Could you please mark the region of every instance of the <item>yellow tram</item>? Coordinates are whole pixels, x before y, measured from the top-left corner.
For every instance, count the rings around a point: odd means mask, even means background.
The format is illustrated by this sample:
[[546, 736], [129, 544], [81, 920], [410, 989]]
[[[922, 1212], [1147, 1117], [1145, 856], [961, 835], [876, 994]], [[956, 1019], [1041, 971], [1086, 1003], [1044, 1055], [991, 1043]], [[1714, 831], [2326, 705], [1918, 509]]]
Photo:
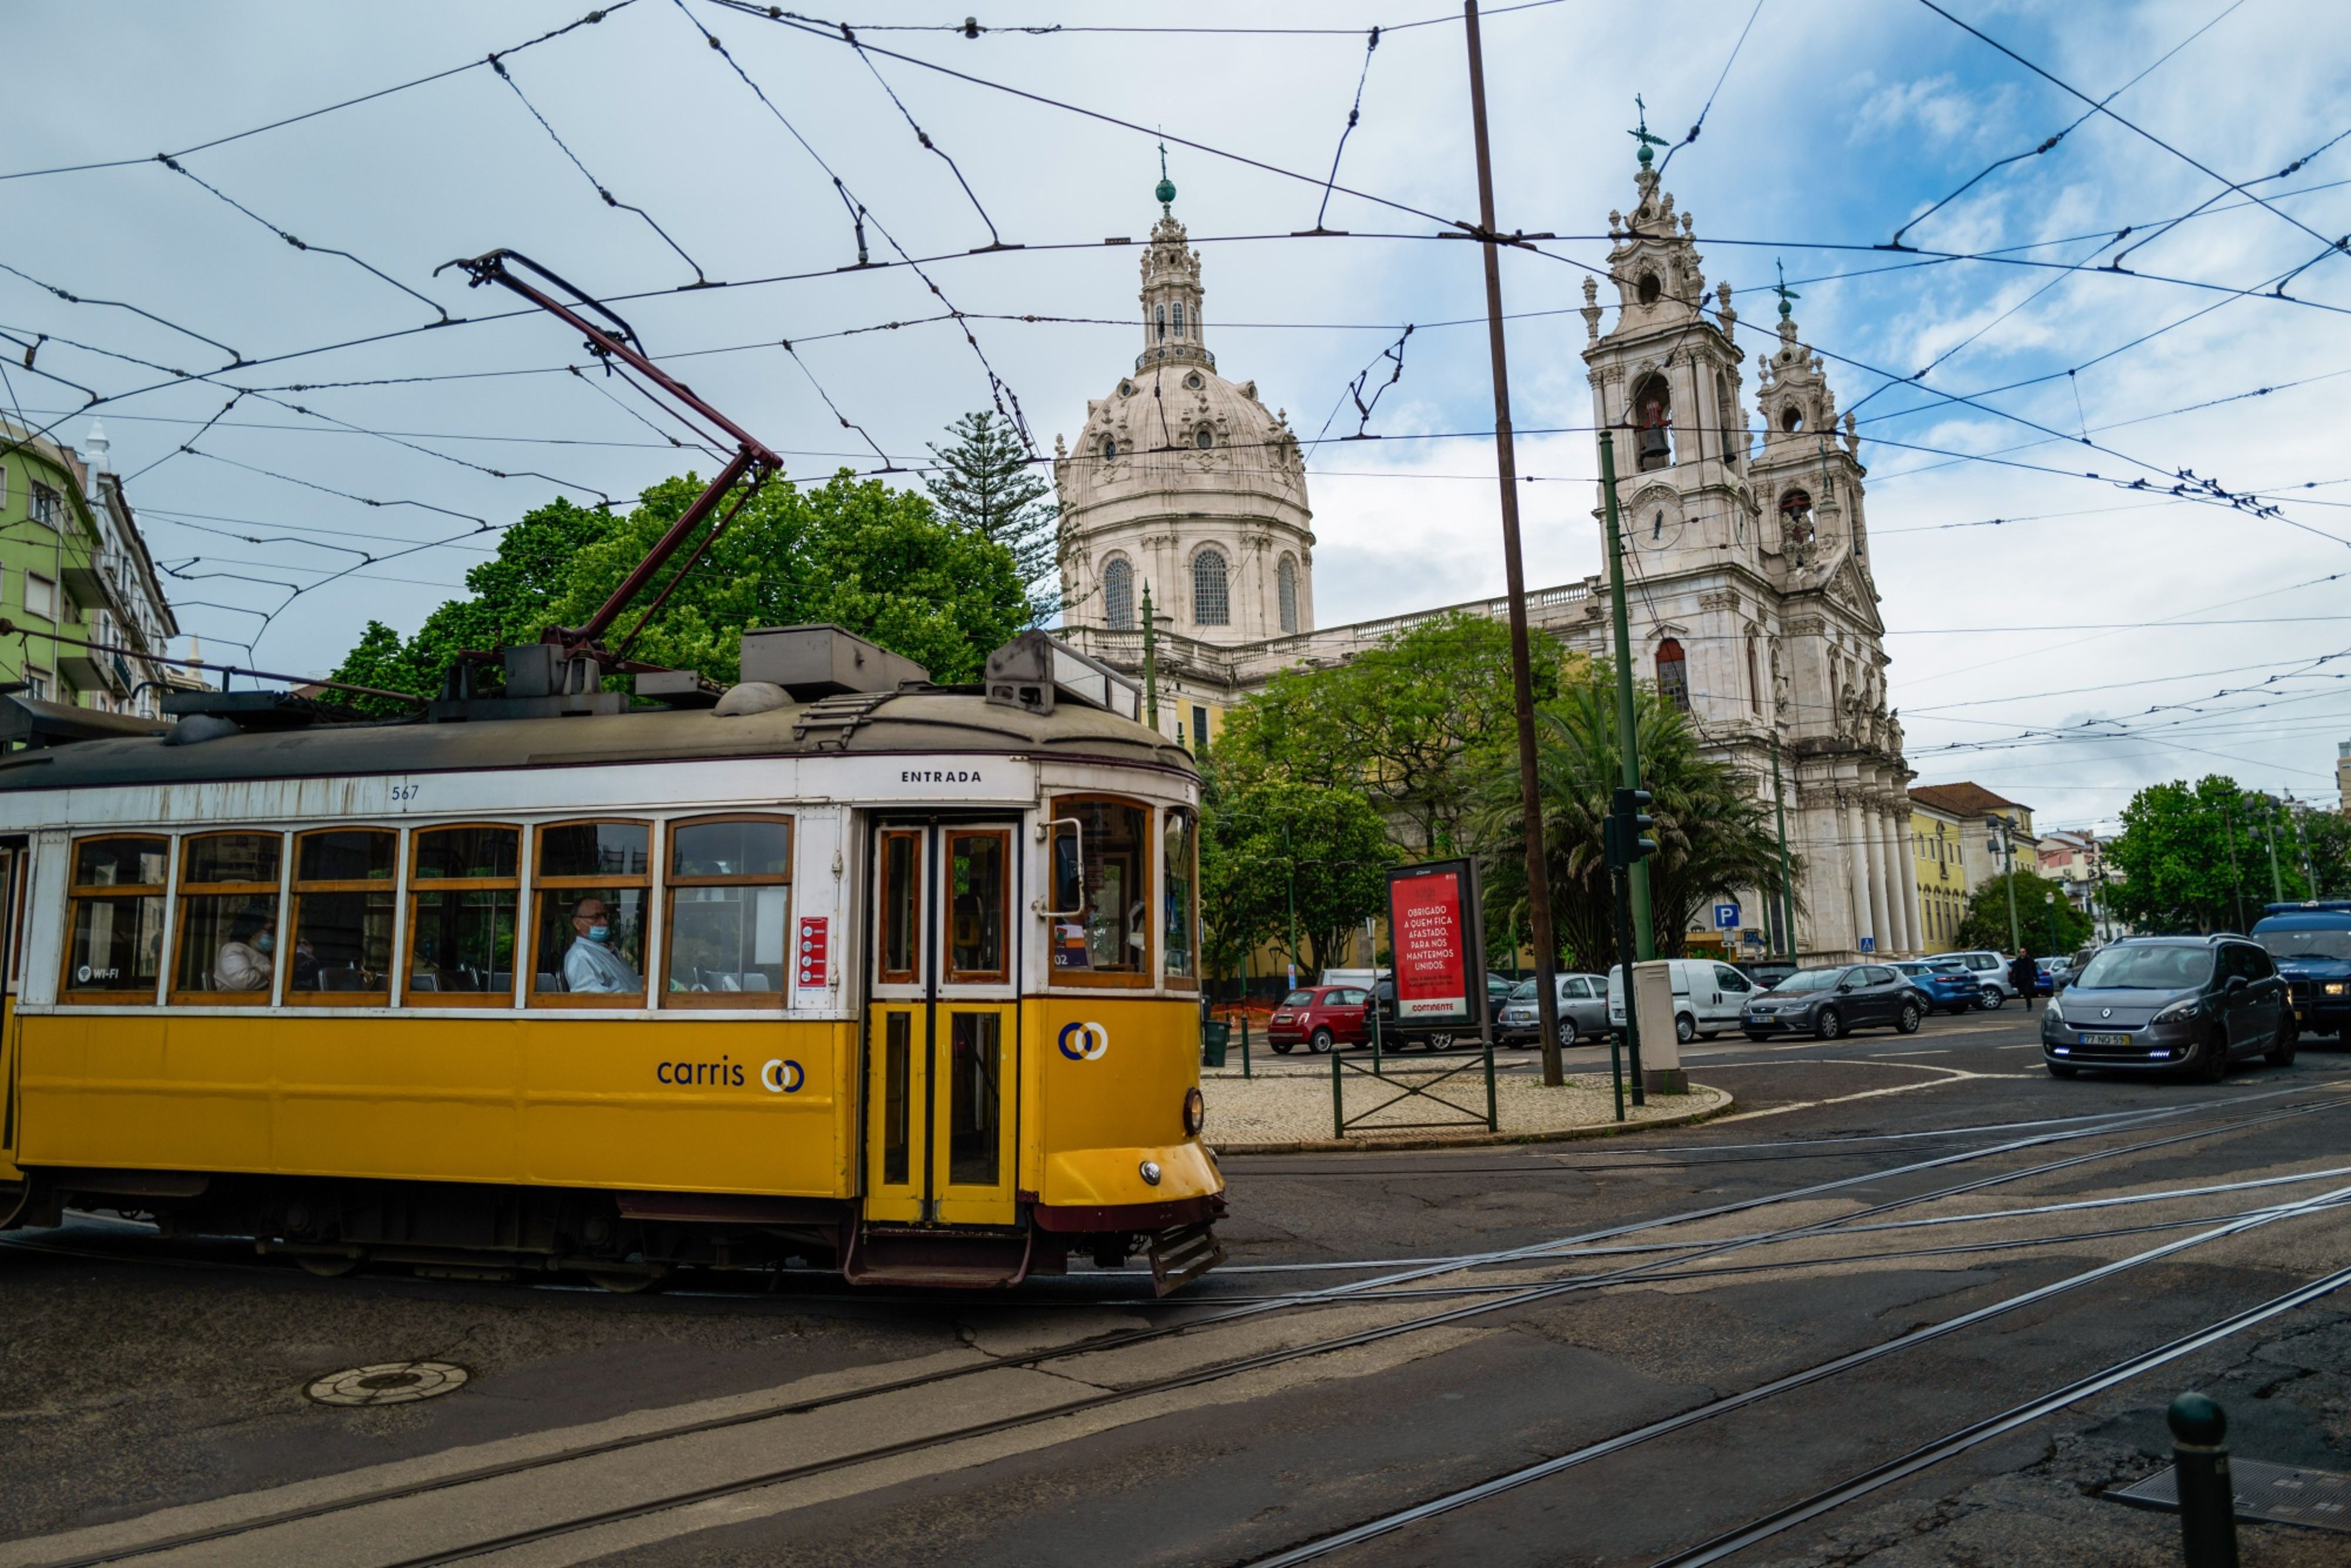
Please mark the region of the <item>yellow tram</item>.
[[1038, 632], [998, 651], [985, 688], [933, 686], [909, 664], [829, 626], [746, 633], [741, 685], [640, 676], [637, 698], [597, 689], [602, 667], [549, 644], [507, 650], [500, 695], [455, 691], [414, 720], [334, 724], [279, 693], [198, 694], [169, 733], [78, 739], [71, 719], [0, 759], [0, 851], [8, 861], [7, 1016], [0, 1035], [0, 1209], [14, 1225], [54, 1225], [67, 1204], [152, 1215], [167, 1230], [243, 1236], [329, 1274], [374, 1260], [461, 1274], [568, 1270], [627, 1289], [684, 1268], [827, 1264], [854, 1281], [996, 1286], [1061, 1270], [1072, 1250], [1107, 1265], [1145, 1252], [1165, 1290], [1213, 1266], [1223, 1183], [1199, 1133], [1196, 775], [1187, 753], [1138, 722], [1132, 685]]

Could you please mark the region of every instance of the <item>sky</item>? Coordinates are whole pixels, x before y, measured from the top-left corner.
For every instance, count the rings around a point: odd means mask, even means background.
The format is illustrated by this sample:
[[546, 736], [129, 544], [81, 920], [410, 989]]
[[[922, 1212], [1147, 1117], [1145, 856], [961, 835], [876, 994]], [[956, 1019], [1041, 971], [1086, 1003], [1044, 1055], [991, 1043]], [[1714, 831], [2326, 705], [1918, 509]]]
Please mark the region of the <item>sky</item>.
[[[1481, 268], [1475, 247], [1439, 235], [1477, 213], [1462, 22], [1440, 5], [1217, 4], [1144, 10], [1029, 0], [960, 30], [970, 7], [874, 3], [801, 26], [704, 0], [632, 0], [580, 26], [581, 0], [356, 6], [90, 3], [15, 13], [9, 93], [0, 97], [0, 407], [79, 445], [100, 417], [186, 632], [212, 657], [324, 674], [371, 618], [409, 632], [495, 547], [495, 530], [554, 496], [626, 498], [672, 473], [716, 468], [619, 386], [565, 370], [586, 358], [563, 327], [435, 267], [508, 246], [612, 303], [657, 357], [811, 480], [846, 465], [907, 486], [950, 421], [1005, 391], [1048, 454], [1135, 351], [1136, 247], [1157, 215], [1158, 135], [1203, 267], [1209, 347], [1309, 440], [1318, 616], [1329, 625], [1498, 593], [1503, 585]], [[2351, 8], [2293, 0], [2034, 5], [2005, 0], [1724, 0], [1614, 7], [1566, 1], [1488, 9], [1483, 24], [1499, 225], [1561, 236], [1503, 265], [1528, 582], [1570, 582], [1602, 568], [1580, 285], [1605, 259], [1609, 213], [1632, 207], [1636, 91], [1712, 282], [1730, 282], [1750, 356], [1771, 331], [1775, 267], [1799, 293], [1795, 318], [1860, 426], [1891, 688], [1919, 783], [1970, 779], [2033, 807], [2043, 826], [2109, 821], [2144, 784], [2206, 773], [2332, 805], [2336, 744], [2351, 738], [2351, 256], [2326, 246], [2350, 226]], [[1349, 384], [1410, 326], [1403, 368], [1358, 440]], [[2220, 489], [2174, 497], [2183, 471]]]

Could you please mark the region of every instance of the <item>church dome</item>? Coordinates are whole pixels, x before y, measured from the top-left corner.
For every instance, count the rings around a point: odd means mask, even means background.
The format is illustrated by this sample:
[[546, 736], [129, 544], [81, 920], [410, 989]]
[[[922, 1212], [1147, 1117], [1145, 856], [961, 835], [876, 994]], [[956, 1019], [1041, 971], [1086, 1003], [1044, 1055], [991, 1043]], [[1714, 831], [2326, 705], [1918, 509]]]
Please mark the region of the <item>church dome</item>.
[[1144, 589], [1177, 634], [1226, 644], [1311, 630], [1311, 537], [1302, 451], [1281, 410], [1267, 410], [1253, 382], [1236, 382], [1220, 374], [1205, 341], [1198, 254], [1186, 245], [1184, 226], [1164, 209], [1141, 263], [1144, 350], [1104, 398], [1089, 400], [1086, 420], [1073, 444], [1057, 439], [1054, 476], [1062, 508], [1061, 548], [1067, 622], [1120, 632], [1137, 629]]

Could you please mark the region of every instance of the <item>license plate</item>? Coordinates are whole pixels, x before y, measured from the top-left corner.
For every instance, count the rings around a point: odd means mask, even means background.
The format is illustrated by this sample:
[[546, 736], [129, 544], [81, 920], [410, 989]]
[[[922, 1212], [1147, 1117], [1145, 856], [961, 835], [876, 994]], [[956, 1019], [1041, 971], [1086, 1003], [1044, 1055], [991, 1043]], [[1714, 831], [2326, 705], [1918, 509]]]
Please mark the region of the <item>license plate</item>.
[[2081, 1043], [2086, 1046], [2126, 1046], [2131, 1043], [2131, 1036], [2122, 1033], [2096, 1033], [2084, 1032], [2081, 1037]]

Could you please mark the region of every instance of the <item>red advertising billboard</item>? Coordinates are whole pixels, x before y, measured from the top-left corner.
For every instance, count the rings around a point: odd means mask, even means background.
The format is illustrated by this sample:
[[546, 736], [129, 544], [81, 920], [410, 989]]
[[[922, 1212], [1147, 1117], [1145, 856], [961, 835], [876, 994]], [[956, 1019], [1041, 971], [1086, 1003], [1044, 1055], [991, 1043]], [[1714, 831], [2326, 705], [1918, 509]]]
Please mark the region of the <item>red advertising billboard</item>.
[[1389, 921], [1398, 1022], [1405, 1025], [1447, 1023], [1475, 1026], [1482, 1017], [1485, 987], [1479, 939], [1481, 928], [1473, 864], [1465, 859], [1397, 868], [1389, 873]]

